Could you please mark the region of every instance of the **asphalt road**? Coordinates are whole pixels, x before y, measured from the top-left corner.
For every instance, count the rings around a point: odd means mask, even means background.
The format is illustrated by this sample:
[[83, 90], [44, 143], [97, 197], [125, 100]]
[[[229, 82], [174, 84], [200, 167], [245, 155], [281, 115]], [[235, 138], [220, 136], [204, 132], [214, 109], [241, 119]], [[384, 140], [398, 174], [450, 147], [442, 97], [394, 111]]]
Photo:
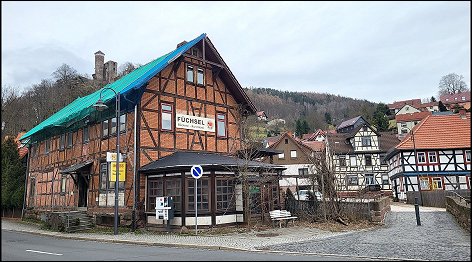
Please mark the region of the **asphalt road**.
[[125, 244], [91, 241], [64, 239], [21, 232], [2, 230], [2, 242], [1, 261], [70, 261], [111, 260], [120, 261], [125, 260], [138, 261], [208, 261], [212, 260], [223, 261], [327, 261], [366, 260], [366, 258], [361, 258], [337, 256], [302, 255], [261, 252], [250, 252], [227, 250], [213, 250], [192, 248], [170, 247], [153, 246]]

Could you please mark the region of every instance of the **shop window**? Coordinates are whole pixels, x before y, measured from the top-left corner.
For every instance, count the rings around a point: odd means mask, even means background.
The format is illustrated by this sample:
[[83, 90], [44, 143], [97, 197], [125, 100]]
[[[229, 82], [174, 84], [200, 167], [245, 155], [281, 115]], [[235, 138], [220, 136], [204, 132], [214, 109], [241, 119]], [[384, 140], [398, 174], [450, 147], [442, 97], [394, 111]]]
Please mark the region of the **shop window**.
[[220, 137], [226, 137], [226, 114], [222, 113], [218, 113], [217, 116], [217, 136]]
[[204, 70], [200, 68], [198, 68], [197, 71], [197, 85], [204, 85]]
[[149, 179], [148, 180], [148, 191], [147, 189], [148, 197], [148, 204], [147, 211], [154, 212], [155, 212], [156, 197], [160, 197], [164, 196], [163, 192], [163, 180], [162, 178], [154, 179], [156, 178], [151, 178]]
[[358, 177], [355, 175], [347, 175], [346, 177], [348, 187], [349, 186], [358, 185]]
[[292, 158], [296, 158], [297, 156], [297, 151], [295, 150], [291, 150], [290, 153], [290, 157]]
[[[207, 178], [201, 178], [197, 180], [197, 198], [198, 212], [208, 212], [209, 210], [209, 179]], [[188, 198], [187, 205], [187, 210], [190, 212], [195, 212], [195, 200], [194, 183], [195, 183], [194, 179], [187, 179], [188, 186], [187, 189], [188, 189], [187, 194]]]
[[235, 209], [235, 205], [234, 184], [234, 180], [230, 179], [216, 179], [216, 201], [217, 211], [223, 211], [225, 212], [230, 211], [234, 211]]
[[194, 83], [194, 71], [193, 66], [188, 65], [187, 68], [186, 74], [187, 80], [187, 82]]
[[161, 106], [161, 130], [166, 131], [171, 131], [173, 130], [172, 119], [173, 112], [173, 108], [171, 104], [162, 103]]
[[171, 196], [173, 200], [173, 207], [175, 211], [180, 211], [181, 209], [181, 178], [179, 177], [172, 178], [166, 177], [165, 180], [165, 187], [166, 185], [165, 192], [166, 192], [165, 196]]

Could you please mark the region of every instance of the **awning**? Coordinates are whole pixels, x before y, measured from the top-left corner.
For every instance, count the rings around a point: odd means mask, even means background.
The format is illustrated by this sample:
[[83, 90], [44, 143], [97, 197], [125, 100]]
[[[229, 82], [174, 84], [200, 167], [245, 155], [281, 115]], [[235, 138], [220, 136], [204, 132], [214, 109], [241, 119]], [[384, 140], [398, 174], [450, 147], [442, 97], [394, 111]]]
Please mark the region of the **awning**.
[[89, 160], [84, 162], [72, 165], [59, 172], [60, 173], [65, 174], [70, 173], [74, 173], [83, 168], [90, 166], [93, 162], [93, 160]]

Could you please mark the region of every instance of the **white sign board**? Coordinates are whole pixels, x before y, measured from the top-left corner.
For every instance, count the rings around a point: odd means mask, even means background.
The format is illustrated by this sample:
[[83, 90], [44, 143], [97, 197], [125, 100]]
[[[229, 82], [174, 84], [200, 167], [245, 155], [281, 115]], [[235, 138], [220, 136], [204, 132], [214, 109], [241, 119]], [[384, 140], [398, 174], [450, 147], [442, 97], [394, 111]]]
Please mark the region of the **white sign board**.
[[180, 128], [196, 130], [211, 132], [215, 132], [215, 123], [214, 119], [194, 116], [181, 114], [176, 113], [176, 128]]
[[[116, 152], [114, 153], [110, 152], [107, 152], [107, 160], [105, 161], [109, 162], [113, 162], [116, 161], [116, 154], [117, 156]], [[120, 153], [120, 157], [119, 161], [122, 162], [123, 162], [123, 154]]]

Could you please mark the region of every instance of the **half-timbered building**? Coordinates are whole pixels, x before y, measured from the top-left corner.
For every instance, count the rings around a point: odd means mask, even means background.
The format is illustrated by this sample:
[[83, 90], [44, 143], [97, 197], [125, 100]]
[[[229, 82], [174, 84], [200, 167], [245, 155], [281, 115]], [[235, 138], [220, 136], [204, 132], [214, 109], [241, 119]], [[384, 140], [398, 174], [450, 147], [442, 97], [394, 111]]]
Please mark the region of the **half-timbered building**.
[[276, 141], [268, 147], [280, 153], [270, 158], [265, 157], [264, 162], [271, 163], [287, 168], [282, 172], [279, 183], [281, 191], [289, 188], [293, 192], [298, 192], [298, 190], [308, 189], [317, 191], [319, 189], [314, 176], [316, 174], [314, 166], [316, 162], [314, 153], [315, 155], [323, 151], [326, 143], [322, 141], [303, 141], [293, 136], [291, 132], [286, 132], [278, 137], [277, 141]]
[[[21, 140], [28, 144], [31, 152], [28, 163], [26, 198], [27, 212], [35, 213], [65, 210], [82, 210], [96, 217], [97, 221], [113, 221], [115, 190], [115, 182], [110, 173], [112, 162], [108, 162], [107, 153], [116, 152], [118, 135], [121, 157], [126, 166], [124, 179], [120, 177], [118, 199], [120, 225], [137, 216], [139, 221], [151, 224], [163, 224], [162, 220], [156, 219], [155, 201], [157, 196], [172, 196], [174, 200], [175, 216], [171, 224], [181, 226], [195, 225], [194, 213], [196, 208], [199, 215], [197, 224], [212, 226], [222, 224], [246, 222], [242, 209], [250, 208], [250, 203], [259, 201], [242, 195], [241, 172], [238, 166], [242, 161], [230, 155], [240, 149], [241, 122], [247, 115], [256, 113], [256, 109], [206, 34], [202, 34], [191, 41], [178, 44], [176, 49], [142, 66], [91, 94], [77, 99], [23, 135]], [[245, 171], [253, 175], [247, 180], [260, 191], [253, 196], [270, 200], [264, 208], [273, 209], [278, 203], [278, 174], [283, 168], [273, 165], [247, 161]], [[198, 180], [198, 194], [194, 196], [193, 179], [189, 174], [191, 166], [200, 163], [204, 170], [203, 177]], [[100, 99], [108, 106], [107, 110], [99, 112], [92, 106]], [[120, 104], [119, 127], [115, 112], [115, 100]], [[197, 208], [193, 203], [197, 196]]]
[[470, 113], [461, 112], [460, 114], [439, 115], [433, 114], [426, 117], [397, 145], [386, 155], [385, 160], [388, 165], [388, 175], [393, 184], [394, 197], [400, 200], [407, 200], [413, 204], [414, 197], [418, 197], [420, 202], [430, 192], [438, 191], [470, 189], [471, 159], [471, 143], [470, 136], [471, 132]]
[[375, 130], [367, 123], [363, 123], [349, 133], [328, 133], [326, 141], [330, 152], [333, 156], [333, 162], [336, 179], [336, 188], [339, 196], [344, 197], [355, 197], [367, 187], [371, 185], [376, 185], [380, 186], [380, 190], [386, 195], [391, 195], [391, 185], [388, 176], [388, 166], [381, 161], [389, 149], [397, 145], [399, 141], [395, 134], [388, 132], [379, 132]]

